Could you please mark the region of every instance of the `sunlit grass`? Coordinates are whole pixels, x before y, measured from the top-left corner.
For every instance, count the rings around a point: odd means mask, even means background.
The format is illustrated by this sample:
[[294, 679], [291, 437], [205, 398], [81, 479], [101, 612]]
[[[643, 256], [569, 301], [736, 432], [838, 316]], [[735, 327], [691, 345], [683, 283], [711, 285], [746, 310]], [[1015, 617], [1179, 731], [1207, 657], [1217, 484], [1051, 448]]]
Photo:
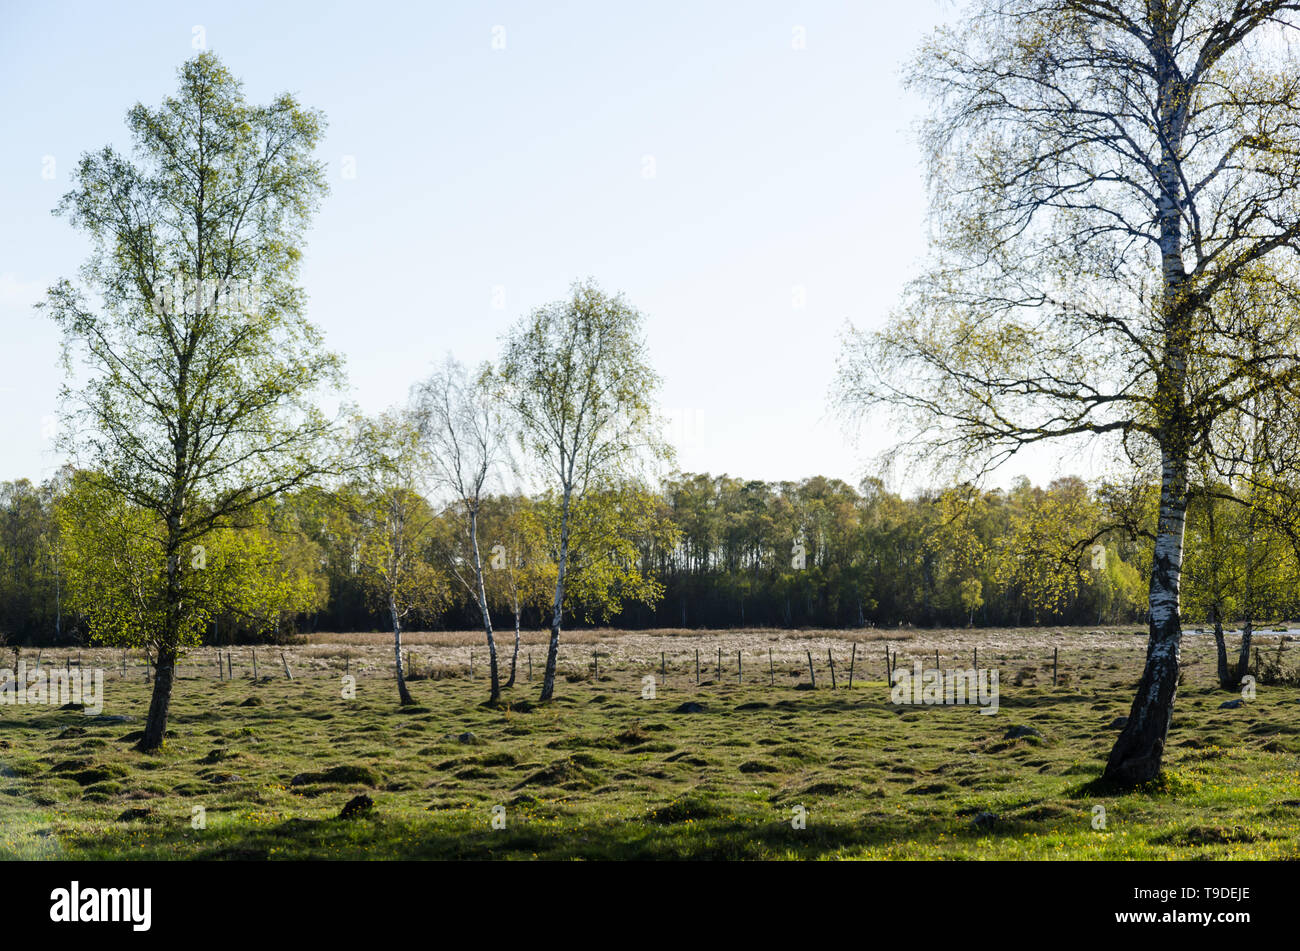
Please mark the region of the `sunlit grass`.
[[[141, 727], [149, 690], [141, 680], [110, 681], [104, 713], [137, 716], [133, 723], [107, 723], [51, 707], [0, 707], [0, 859], [689, 858], [1045, 859], [1294, 858], [1300, 855], [1300, 709], [1294, 690], [1264, 687], [1242, 710], [1218, 710], [1224, 695], [1207, 683], [1207, 666], [1192, 666], [1180, 695], [1162, 782], [1129, 794], [1093, 790], [1138, 676], [1131, 651], [1102, 649], [1070, 667], [1070, 684], [1051, 687], [1050, 671], [1014, 687], [1011, 674], [1027, 660], [1004, 657], [1000, 712], [986, 717], [975, 707], [894, 707], [878, 674], [847, 689], [795, 690], [797, 667], [779, 668], [774, 681], [698, 686], [679, 671], [653, 700], [640, 697], [648, 664], [603, 661], [600, 682], [578, 673], [558, 683], [556, 703], [534, 706], [537, 683], [521, 682], [508, 696], [517, 709], [484, 708], [485, 683], [458, 675], [411, 685], [423, 712], [401, 712], [391, 680], [362, 679], [356, 700], [342, 699], [341, 681], [328, 674], [293, 679], [183, 679], [177, 686], [170, 726], [175, 733], [159, 755], [139, 755], [128, 738]], [[335, 819], [345, 802], [361, 793], [374, 797], [375, 811], [365, 819]], [[1044, 737], [1006, 740], [1012, 725], [1034, 726]], [[706, 705], [702, 713], [673, 713], [687, 699]], [[504, 828], [492, 827], [497, 806], [504, 807]], [[791, 825], [802, 806], [805, 828]]]

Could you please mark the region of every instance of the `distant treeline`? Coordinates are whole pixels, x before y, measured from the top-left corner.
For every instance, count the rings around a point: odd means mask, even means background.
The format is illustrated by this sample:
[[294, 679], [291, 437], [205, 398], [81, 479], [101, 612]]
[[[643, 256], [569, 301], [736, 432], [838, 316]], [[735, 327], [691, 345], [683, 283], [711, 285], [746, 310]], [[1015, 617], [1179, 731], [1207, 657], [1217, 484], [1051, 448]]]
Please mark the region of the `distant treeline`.
[[[674, 475], [649, 494], [638, 517], [613, 520], [624, 536], [618, 554], [642, 587], [584, 600], [583, 588], [575, 592], [566, 625], [605, 624], [626, 628], [766, 626], [783, 627], [1081, 624], [1140, 620], [1144, 603], [1138, 542], [1114, 531], [1101, 534], [1107, 517], [1096, 493], [1080, 479], [1063, 478], [1042, 489], [1022, 480], [1009, 491], [960, 487], [903, 498], [870, 479], [858, 488], [824, 477], [774, 483], [703, 474]], [[375, 601], [359, 566], [345, 495], [312, 489], [279, 499], [260, 530], [278, 551], [277, 562], [306, 591], [310, 609], [288, 613], [275, 627], [280, 636], [307, 631], [383, 630], [389, 624], [382, 604]], [[58, 512], [62, 490], [73, 480], [67, 475], [38, 486], [26, 480], [0, 484], [0, 632], [13, 643], [86, 642], [91, 634], [82, 618], [68, 612]], [[449, 581], [437, 606], [412, 619], [418, 627], [460, 629], [479, 624], [473, 600]], [[521, 624], [542, 627], [554, 571], [537, 570], [522, 591]], [[509, 499], [532, 510], [539, 528], [534, 558], [544, 566], [551, 543], [551, 499]], [[247, 639], [252, 628], [233, 616], [215, 621], [207, 637], [217, 642]], [[484, 557], [505, 556], [493, 537], [496, 498], [485, 503]], [[453, 543], [426, 552], [432, 570], [457, 553]], [[430, 509], [430, 517], [448, 522], [445, 537], [455, 536], [457, 516]], [[494, 599], [502, 610], [497, 624], [513, 626], [513, 613], [503, 599]], [[605, 589], [629, 583], [616, 577]]]
[[1079, 479], [1061, 479], [1043, 489], [1022, 480], [1009, 491], [983, 491], [962, 487], [903, 498], [871, 479], [856, 489], [839, 480], [816, 477], [798, 482], [772, 483], [689, 473], [667, 482], [661, 497], [681, 535], [671, 551], [661, 552], [654, 569], [665, 585], [665, 595], [653, 610], [632, 606], [623, 622], [639, 625], [698, 627], [755, 626], [798, 627], [1009, 625], [1052, 622], [1071, 624], [1128, 621], [1142, 616], [1144, 589], [1133, 542], [1117, 534], [1095, 554], [1089, 541], [1104, 525], [1103, 509], [1088, 486]]

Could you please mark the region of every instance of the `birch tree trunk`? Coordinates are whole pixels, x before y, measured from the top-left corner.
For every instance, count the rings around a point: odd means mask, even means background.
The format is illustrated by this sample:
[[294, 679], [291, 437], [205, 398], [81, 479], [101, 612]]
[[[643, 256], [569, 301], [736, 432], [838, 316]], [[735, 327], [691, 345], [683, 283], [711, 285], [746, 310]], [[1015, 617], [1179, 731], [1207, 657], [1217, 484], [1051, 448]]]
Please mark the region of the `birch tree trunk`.
[[513, 609], [514, 619], [514, 644], [510, 667], [510, 673], [507, 681], [505, 687], [509, 688], [514, 686], [516, 680], [517, 666], [521, 638], [520, 629], [520, 611], [518, 603], [516, 602]]
[[1250, 671], [1250, 655], [1253, 638], [1253, 620], [1249, 617], [1244, 621], [1243, 632], [1237, 661], [1235, 682], [1233, 688], [1239, 686], [1241, 681]]
[[160, 650], [157, 657], [156, 672], [145, 728], [142, 737], [136, 746], [140, 752], [152, 752], [161, 748], [164, 741], [174, 678], [176, 652], [169, 650]]
[[405, 681], [402, 657], [401, 631], [400, 618], [397, 608], [395, 598], [390, 594], [389, 603], [394, 635], [395, 665], [400, 704], [405, 706], [415, 704], [414, 699], [410, 694]]
[[1221, 611], [1217, 603], [1213, 610], [1214, 632], [1217, 659], [1216, 672], [1220, 686], [1224, 689], [1234, 689], [1235, 685], [1228, 663], [1225, 638], [1223, 628]]
[[500, 682], [497, 652], [485, 587], [483, 569], [477, 535], [477, 523], [478, 513], [476, 507], [471, 507], [470, 516], [470, 531], [477, 587], [476, 596], [482, 618], [489, 652], [490, 670], [490, 703], [499, 702], [501, 689]]
[[1239, 685], [1250, 669], [1250, 654], [1253, 637], [1253, 621], [1257, 609], [1255, 560], [1256, 556], [1256, 514], [1255, 509], [1256, 499], [1252, 497], [1250, 507], [1247, 511], [1247, 540], [1245, 556], [1244, 597], [1244, 615], [1243, 630], [1236, 668], [1236, 681], [1234, 687]]
[[[156, 669], [149, 709], [143, 734], [136, 746], [140, 752], [158, 751], [164, 742], [172, 690], [174, 683], [174, 666], [178, 653], [177, 644], [181, 618], [179, 568], [177, 553], [181, 522], [179, 515], [172, 515], [167, 519], [168, 535], [165, 549], [167, 578], [165, 591], [168, 605], [164, 618], [164, 628], [158, 647]], [[173, 491], [173, 500], [179, 498], [179, 491]]]
[[1189, 92], [1177, 69], [1173, 23], [1163, 22], [1153, 32], [1151, 47], [1157, 81], [1156, 107], [1160, 137], [1159, 191], [1156, 210], [1161, 258], [1163, 343], [1164, 351], [1155, 385], [1162, 476], [1160, 505], [1149, 592], [1150, 634], [1146, 663], [1128, 721], [1111, 752], [1103, 778], [1130, 786], [1155, 780], [1159, 775], [1177, 688], [1181, 642], [1180, 587], [1188, 493], [1189, 441], [1192, 425], [1187, 406], [1187, 361], [1192, 312], [1185, 264], [1182, 207], [1185, 184], [1181, 175], [1183, 143], [1189, 104]]
[[551, 632], [548, 648], [547, 659], [540, 699], [546, 701], [552, 698], [554, 690], [554, 682], [558, 657], [559, 636], [562, 620], [565, 575], [567, 566], [569, 539], [569, 514], [571, 491], [567, 486], [564, 494], [561, 521], [561, 534], [556, 586], [554, 599]]
[[1179, 607], [1180, 584], [1187, 499], [1186, 461], [1165, 454], [1164, 458], [1158, 531], [1153, 554], [1153, 568], [1149, 587], [1150, 635], [1145, 666], [1127, 722], [1110, 754], [1103, 779], [1125, 785], [1135, 785], [1155, 780], [1159, 775], [1175, 698], [1179, 673], [1181, 626]]

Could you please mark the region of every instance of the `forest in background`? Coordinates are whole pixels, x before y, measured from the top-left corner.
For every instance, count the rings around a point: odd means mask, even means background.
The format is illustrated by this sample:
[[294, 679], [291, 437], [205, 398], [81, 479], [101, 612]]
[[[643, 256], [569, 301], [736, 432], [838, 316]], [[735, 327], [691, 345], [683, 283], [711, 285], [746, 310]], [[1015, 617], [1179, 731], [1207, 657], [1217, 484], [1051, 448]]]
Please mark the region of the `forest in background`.
[[[579, 535], [565, 624], [635, 628], [768, 626], [777, 627], [1090, 625], [1143, 621], [1149, 543], [1140, 530], [1128, 531], [1117, 491], [1065, 477], [1041, 488], [1021, 479], [1009, 489], [980, 490], [967, 485], [904, 497], [871, 478], [858, 487], [824, 477], [776, 483], [704, 474], [675, 474], [652, 490], [633, 484], [592, 497], [589, 522], [620, 526], [616, 533]], [[267, 640], [304, 632], [384, 630], [388, 622], [383, 595], [365, 566], [364, 487], [346, 486], [290, 492], [262, 508], [258, 525], [240, 536], [240, 556], [255, 558], [258, 576], [281, 583], [288, 595], [261, 599], [276, 606], [273, 619], [231, 607], [215, 619], [203, 639], [211, 644]], [[95, 632], [91, 622], [67, 607], [68, 571], [60, 525], [77, 501], [77, 478], [67, 470], [40, 486], [24, 479], [0, 484], [0, 631], [11, 644], [89, 643]], [[1187, 587], [1189, 622], [1209, 621], [1216, 603], [1226, 622], [1297, 616], [1296, 557], [1285, 536], [1252, 522], [1249, 507], [1218, 500], [1214, 518], [1196, 521], [1215, 530], [1213, 562], [1204, 532], [1189, 537]], [[557, 504], [551, 494], [530, 497], [495, 495], [484, 498], [481, 534], [490, 600], [499, 621], [511, 624], [512, 604], [506, 574], [512, 575], [524, 628], [545, 626], [553, 587]], [[420, 498], [432, 524], [419, 555], [433, 578], [430, 598], [413, 613], [407, 629], [468, 629], [480, 624], [475, 600], [448, 568], [458, 560], [459, 510], [438, 511]], [[502, 571], [508, 542], [517, 571]]]

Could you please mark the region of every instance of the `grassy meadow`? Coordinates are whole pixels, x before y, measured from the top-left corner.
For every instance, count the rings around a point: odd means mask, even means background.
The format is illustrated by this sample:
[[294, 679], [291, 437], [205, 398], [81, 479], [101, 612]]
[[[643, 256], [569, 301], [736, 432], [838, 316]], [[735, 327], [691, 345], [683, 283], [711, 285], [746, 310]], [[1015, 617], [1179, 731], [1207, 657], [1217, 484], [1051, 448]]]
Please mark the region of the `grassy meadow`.
[[[334, 636], [258, 653], [258, 679], [253, 680], [249, 648], [231, 648], [235, 677], [217, 679], [215, 652], [206, 648], [187, 659], [174, 693], [168, 742], [158, 755], [133, 750], [150, 697], [140, 658], [129, 658], [124, 677], [119, 650], [82, 651], [81, 663], [107, 669], [102, 716], [50, 706], [0, 706], [0, 859], [1023, 859], [1300, 858], [1300, 690], [1265, 685], [1238, 709], [1219, 709], [1228, 695], [1214, 687], [1211, 640], [1185, 640], [1184, 671], [1162, 782], [1135, 793], [1098, 789], [1095, 784], [1139, 677], [1146, 637], [1128, 631], [921, 631], [577, 632], [566, 640], [555, 701], [538, 705], [542, 636], [528, 635], [536, 669], [530, 683], [526, 662], [502, 709], [486, 707], [485, 650], [469, 633], [412, 636], [415, 708], [399, 708], [390, 669], [392, 652], [381, 635]], [[985, 716], [974, 706], [894, 706], [884, 682], [885, 643], [897, 651], [899, 663], [968, 667], [977, 648], [980, 664], [1000, 671], [1000, 710]], [[343, 805], [364, 793], [374, 807], [342, 819]], [[44, 651], [43, 664], [75, 664], [76, 652]], [[357, 676], [355, 700], [342, 698], [344, 672]], [[1261, 651], [1277, 651], [1277, 634], [1258, 637]], [[645, 676], [656, 675], [655, 697], [642, 698]], [[836, 658], [836, 689], [831, 689], [827, 650]], [[1105, 828], [1093, 828], [1097, 805], [1105, 809]], [[1042, 734], [1006, 738], [1014, 726]], [[818, 680], [810, 690], [808, 652]]]

